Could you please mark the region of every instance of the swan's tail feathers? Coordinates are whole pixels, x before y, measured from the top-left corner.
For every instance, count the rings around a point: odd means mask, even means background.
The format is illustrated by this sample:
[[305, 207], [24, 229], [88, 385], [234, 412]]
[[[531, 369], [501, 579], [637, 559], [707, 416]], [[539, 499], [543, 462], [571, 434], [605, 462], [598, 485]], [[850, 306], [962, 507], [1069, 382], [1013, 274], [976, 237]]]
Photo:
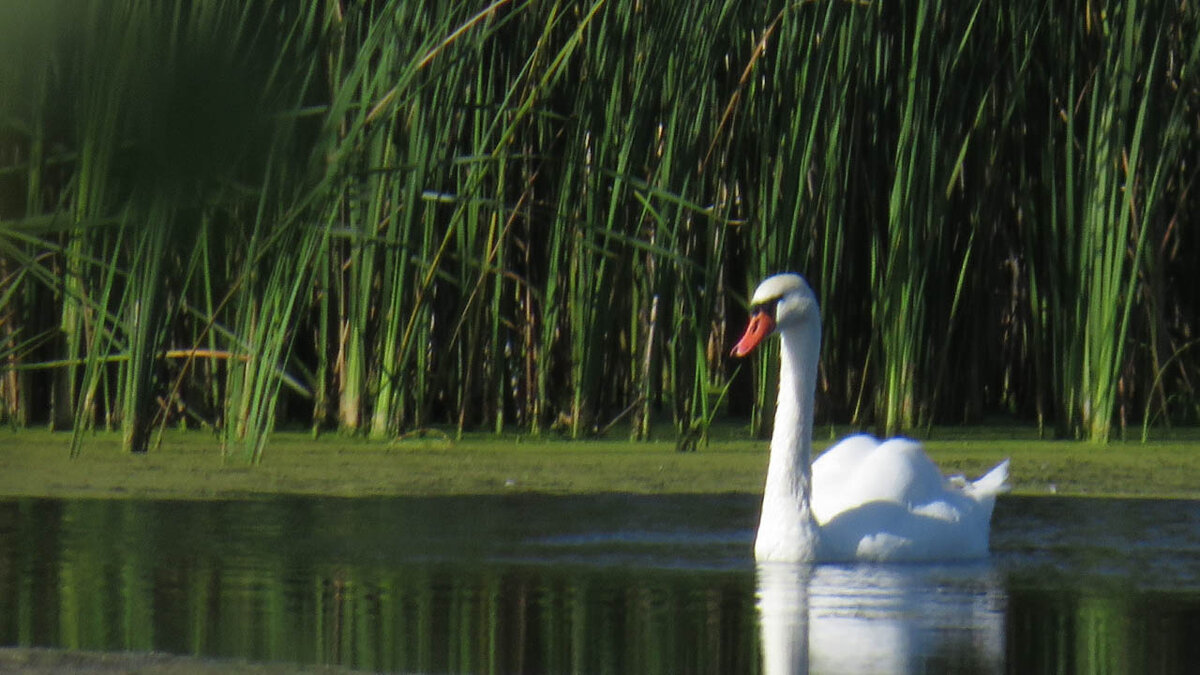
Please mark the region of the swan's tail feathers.
[[1007, 482], [1008, 477], [1009, 459], [1005, 459], [983, 476], [972, 483], [969, 490], [974, 496], [979, 497], [994, 496], [1008, 491], [1010, 487]]

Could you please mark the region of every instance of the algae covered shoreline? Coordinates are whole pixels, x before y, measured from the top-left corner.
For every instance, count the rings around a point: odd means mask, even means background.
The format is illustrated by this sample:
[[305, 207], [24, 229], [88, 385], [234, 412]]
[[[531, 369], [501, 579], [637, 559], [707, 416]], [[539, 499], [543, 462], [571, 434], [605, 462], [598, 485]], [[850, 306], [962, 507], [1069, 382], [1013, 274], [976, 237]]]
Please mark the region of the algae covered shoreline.
[[[554, 494], [638, 493], [760, 493], [767, 459], [767, 442], [724, 435], [690, 453], [676, 453], [674, 441], [638, 442], [606, 440], [571, 441], [483, 435], [454, 440], [438, 435], [386, 442], [329, 435], [316, 439], [305, 433], [276, 433], [261, 464], [252, 466], [222, 458], [218, 440], [204, 432], [167, 432], [160, 447], [142, 456], [122, 452], [118, 433], [90, 435], [79, 458], [69, 458], [69, 434], [43, 431], [16, 431], [0, 437], [0, 497], [118, 497], [191, 499], [236, 498], [285, 494], [351, 497], [356, 496], [501, 494], [511, 492], [542, 492]], [[925, 447], [945, 472], [977, 476], [1005, 457], [1011, 458], [1011, 483], [1016, 494], [1061, 494], [1200, 498], [1200, 442], [1191, 438], [1102, 445], [1036, 439], [1024, 431], [995, 436], [968, 430], [936, 433]], [[830, 441], [817, 441], [818, 453]]]

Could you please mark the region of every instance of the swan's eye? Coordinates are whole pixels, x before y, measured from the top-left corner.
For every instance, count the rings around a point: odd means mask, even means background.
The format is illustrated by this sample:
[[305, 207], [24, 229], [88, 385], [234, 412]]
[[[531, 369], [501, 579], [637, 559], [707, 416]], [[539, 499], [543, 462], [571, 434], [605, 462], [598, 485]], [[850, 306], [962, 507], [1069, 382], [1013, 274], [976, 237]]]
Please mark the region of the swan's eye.
[[769, 316], [773, 322], [777, 319], [776, 313], [777, 311], [778, 298], [767, 301], [750, 305], [750, 314], [753, 315], [759, 313], [763, 313]]

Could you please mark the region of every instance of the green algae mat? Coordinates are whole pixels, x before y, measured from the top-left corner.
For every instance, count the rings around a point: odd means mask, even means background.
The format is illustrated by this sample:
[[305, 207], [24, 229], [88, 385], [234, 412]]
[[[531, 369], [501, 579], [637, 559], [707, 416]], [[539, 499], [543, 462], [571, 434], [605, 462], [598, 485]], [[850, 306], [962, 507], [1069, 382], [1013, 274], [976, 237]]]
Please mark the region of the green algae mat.
[[[168, 432], [159, 446], [143, 456], [122, 453], [117, 433], [101, 433], [89, 436], [79, 457], [69, 457], [69, 434], [43, 431], [0, 432], [0, 496], [71, 497], [138, 497], [199, 499], [278, 494], [346, 496], [499, 494], [512, 491], [578, 494], [615, 492], [644, 493], [760, 493], [767, 460], [767, 441], [743, 439], [731, 431], [690, 453], [677, 452], [673, 440], [638, 442], [607, 440], [567, 441], [484, 435], [455, 439], [439, 434], [393, 441], [372, 441], [329, 434], [315, 439], [307, 433], [276, 433], [260, 464], [252, 466], [223, 456], [217, 438], [205, 432]], [[1071, 441], [1040, 440], [1029, 430], [993, 432], [937, 430], [924, 445], [946, 473], [975, 477], [1003, 458], [1011, 458], [1011, 485], [1018, 494], [1125, 495], [1200, 498], [1200, 436], [1145, 442], [1116, 442], [1101, 446]], [[818, 452], [828, 445], [828, 440], [815, 444]]]

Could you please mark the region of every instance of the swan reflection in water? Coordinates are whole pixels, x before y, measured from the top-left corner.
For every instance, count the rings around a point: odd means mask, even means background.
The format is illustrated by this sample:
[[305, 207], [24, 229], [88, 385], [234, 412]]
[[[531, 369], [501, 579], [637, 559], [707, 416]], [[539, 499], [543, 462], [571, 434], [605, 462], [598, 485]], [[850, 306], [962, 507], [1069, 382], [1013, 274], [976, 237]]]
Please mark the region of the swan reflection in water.
[[988, 562], [936, 565], [880, 565], [874, 564], [818, 565], [763, 561], [757, 565], [757, 599], [764, 670], [769, 675], [816, 673], [1002, 672], [1004, 663], [1004, 624], [1005, 598], [1000, 580]]

